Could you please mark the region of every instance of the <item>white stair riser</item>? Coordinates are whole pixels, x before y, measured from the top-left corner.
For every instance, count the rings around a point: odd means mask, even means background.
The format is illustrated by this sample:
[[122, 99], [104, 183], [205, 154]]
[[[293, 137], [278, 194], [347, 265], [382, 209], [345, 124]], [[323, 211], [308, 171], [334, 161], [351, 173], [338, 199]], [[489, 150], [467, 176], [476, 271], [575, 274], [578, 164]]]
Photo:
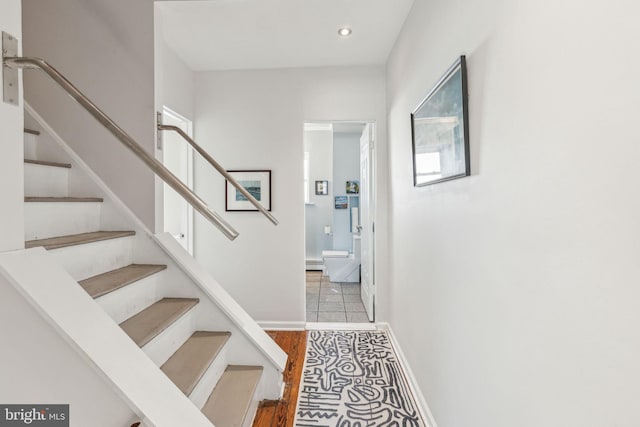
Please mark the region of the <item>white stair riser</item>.
[[36, 135], [25, 133], [24, 136], [24, 159], [37, 159], [37, 139]]
[[227, 355], [229, 346], [231, 343], [232, 337], [223, 347], [195, 387], [189, 397], [196, 407], [202, 409], [215, 386], [223, 374], [228, 364], [228, 359]]
[[192, 334], [196, 331], [195, 327], [196, 323], [196, 311], [200, 308], [196, 305], [178, 319], [146, 345], [141, 348], [158, 367], [164, 364]]
[[85, 244], [50, 250], [51, 254], [56, 258], [75, 280], [82, 280], [96, 275], [127, 266], [133, 262], [133, 254], [132, 245], [134, 236], [118, 238]]
[[96, 301], [116, 323], [121, 323], [159, 300], [163, 297], [160, 282], [161, 272], [148, 277], [125, 286], [96, 299]]
[[101, 202], [27, 202], [24, 207], [25, 215], [25, 240], [29, 240], [84, 233], [98, 230], [100, 227], [100, 220]]
[[24, 175], [25, 196], [58, 197], [63, 197], [68, 196], [68, 181], [69, 169], [65, 168], [25, 163], [24, 168]]

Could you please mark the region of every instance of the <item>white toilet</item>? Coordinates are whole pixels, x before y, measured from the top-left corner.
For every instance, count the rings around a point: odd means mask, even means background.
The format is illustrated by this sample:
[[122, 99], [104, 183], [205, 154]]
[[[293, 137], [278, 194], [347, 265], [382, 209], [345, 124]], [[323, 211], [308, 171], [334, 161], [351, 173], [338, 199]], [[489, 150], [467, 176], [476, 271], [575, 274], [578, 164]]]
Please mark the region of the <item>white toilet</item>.
[[356, 283], [360, 282], [361, 236], [353, 234], [353, 253], [350, 254], [348, 251], [336, 251], [330, 250], [322, 251], [323, 265], [323, 274], [328, 275], [331, 282], [347, 282]]

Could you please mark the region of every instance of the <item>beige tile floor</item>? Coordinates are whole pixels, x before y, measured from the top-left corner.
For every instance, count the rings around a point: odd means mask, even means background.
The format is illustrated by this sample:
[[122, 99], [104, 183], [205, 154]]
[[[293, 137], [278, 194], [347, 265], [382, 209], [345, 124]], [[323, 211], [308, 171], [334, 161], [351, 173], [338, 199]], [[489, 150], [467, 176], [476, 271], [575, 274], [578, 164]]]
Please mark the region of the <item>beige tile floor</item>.
[[360, 298], [360, 283], [336, 283], [330, 282], [328, 276], [322, 276], [322, 271], [306, 271], [306, 308], [307, 322], [351, 322], [356, 323], [369, 322], [363, 305]]

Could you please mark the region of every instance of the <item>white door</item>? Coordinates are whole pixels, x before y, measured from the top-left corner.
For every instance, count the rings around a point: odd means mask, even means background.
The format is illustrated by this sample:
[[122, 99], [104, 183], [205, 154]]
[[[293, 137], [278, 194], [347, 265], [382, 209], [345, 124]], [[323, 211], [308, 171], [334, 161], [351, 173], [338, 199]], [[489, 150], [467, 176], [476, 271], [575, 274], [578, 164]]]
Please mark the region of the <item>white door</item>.
[[[193, 256], [193, 208], [179, 195], [165, 183], [163, 187], [164, 203], [164, 231], [170, 233]], [[164, 165], [175, 175], [190, 188], [193, 189], [193, 151], [189, 144], [177, 133], [172, 131], [161, 131], [163, 160]], [[191, 136], [191, 121], [164, 107], [162, 117], [162, 124], [177, 126]]]
[[375, 286], [374, 265], [374, 234], [375, 192], [374, 190], [375, 184], [373, 168], [375, 157], [373, 134], [374, 128], [374, 124], [367, 124], [361, 137], [360, 144], [360, 203], [361, 229], [361, 298], [366, 310], [369, 320], [374, 321]]

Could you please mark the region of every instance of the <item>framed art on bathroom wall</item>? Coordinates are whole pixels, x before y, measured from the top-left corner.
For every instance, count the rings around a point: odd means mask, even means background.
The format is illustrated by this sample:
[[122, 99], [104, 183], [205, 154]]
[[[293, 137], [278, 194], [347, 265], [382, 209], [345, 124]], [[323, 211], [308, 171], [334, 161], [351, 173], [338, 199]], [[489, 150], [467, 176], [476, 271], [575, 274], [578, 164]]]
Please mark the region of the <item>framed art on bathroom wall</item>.
[[348, 209], [348, 197], [346, 196], [336, 196], [335, 199], [335, 209]]
[[[229, 170], [227, 172], [270, 212], [271, 210], [271, 170]], [[225, 180], [225, 211], [258, 211], [248, 200], [243, 194], [238, 191], [235, 187]]]
[[359, 181], [346, 181], [346, 193], [349, 194], [359, 194]]
[[328, 183], [327, 179], [322, 181], [315, 181], [315, 194], [318, 195], [328, 195]]

